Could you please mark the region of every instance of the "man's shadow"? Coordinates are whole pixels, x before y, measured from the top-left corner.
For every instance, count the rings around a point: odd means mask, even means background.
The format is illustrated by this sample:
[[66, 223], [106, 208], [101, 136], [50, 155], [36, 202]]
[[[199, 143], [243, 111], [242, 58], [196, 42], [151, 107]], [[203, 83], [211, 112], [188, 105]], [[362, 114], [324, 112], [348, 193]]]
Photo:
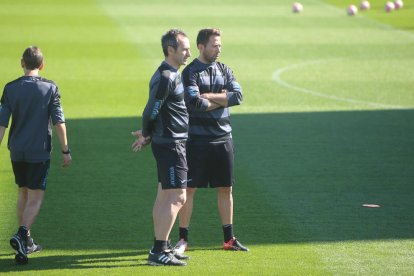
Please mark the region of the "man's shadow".
[[15, 263], [14, 257], [14, 253], [6, 253], [0, 255], [0, 272], [28, 271], [64, 269], [112, 268], [127, 267], [138, 267], [147, 265], [147, 258], [148, 250], [140, 250], [136, 251], [131, 251], [102, 254], [78, 254], [50, 256], [44, 256], [29, 255], [29, 264], [25, 265], [19, 265]]

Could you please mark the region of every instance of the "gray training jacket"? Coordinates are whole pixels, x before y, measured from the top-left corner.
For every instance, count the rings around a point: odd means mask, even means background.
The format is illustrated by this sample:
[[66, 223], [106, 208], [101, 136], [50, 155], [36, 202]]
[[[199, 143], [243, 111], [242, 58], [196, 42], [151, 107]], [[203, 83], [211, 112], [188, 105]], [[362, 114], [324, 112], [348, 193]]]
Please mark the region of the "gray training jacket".
[[164, 61], [158, 68], [150, 80], [150, 91], [148, 101], [142, 116], [142, 132], [143, 136], [152, 136], [152, 143], [170, 143], [179, 140], [186, 140], [188, 137], [188, 114], [184, 100], [184, 89], [179, 72], [174, 68]]
[[43, 78], [39, 76], [23, 76], [7, 84], [4, 89], [1, 99], [0, 112], [0, 126], [7, 127], [11, 116], [12, 121], [9, 133], [8, 146], [12, 161], [37, 162], [42, 162], [50, 159], [50, 153], [52, 149], [52, 144], [51, 140], [52, 134], [52, 125], [65, 122], [64, 116], [60, 101], [60, 94], [58, 88], [54, 82]]

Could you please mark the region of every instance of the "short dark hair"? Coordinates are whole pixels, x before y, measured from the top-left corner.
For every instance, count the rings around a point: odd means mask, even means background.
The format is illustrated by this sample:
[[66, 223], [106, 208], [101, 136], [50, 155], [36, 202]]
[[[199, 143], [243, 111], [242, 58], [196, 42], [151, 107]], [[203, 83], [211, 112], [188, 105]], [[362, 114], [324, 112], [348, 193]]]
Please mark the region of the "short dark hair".
[[164, 55], [166, 58], [168, 55], [168, 46], [174, 47], [172, 48], [175, 50], [177, 50], [178, 46], [178, 41], [177, 39], [178, 35], [183, 35], [181, 36], [187, 37], [187, 36], [182, 30], [176, 29], [170, 29], [168, 32], [163, 35], [161, 39], [161, 43]]
[[43, 55], [41, 51], [41, 49], [36, 46], [31, 46], [27, 48], [26, 48], [23, 54], [22, 58], [24, 62], [25, 68], [29, 70], [39, 69], [43, 62]]
[[201, 44], [205, 46], [206, 46], [211, 36], [221, 36], [221, 32], [220, 29], [216, 28], [206, 28], [208, 29], [203, 29], [198, 32], [196, 43], [197, 41], [197, 45]]

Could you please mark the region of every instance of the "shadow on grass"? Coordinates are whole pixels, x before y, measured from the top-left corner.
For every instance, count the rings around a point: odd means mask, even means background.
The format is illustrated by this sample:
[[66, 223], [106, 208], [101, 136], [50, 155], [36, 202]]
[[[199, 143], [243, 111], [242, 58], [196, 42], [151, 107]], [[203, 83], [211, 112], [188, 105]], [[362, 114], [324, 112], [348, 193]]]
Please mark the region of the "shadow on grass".
[[148, 252], [147, 250], [141, 250], [143, 251], [110, 253], [104, 254], [84, 254], [76, 255], [76, 254], [52, 256], [41, 256], [42, 253], [36, 253], [37, 255], [29, 255], [29, 264], [25, 265], [17, 265], [14, 260], [14, 254], [6, 254], [2, 255], [9, 258], [0, 258], [0, 272], [8, 272], [17, 271], [21, 272], [30, 271], [44, 271], [58, 269], [60, 270], [65, 269], [77, 270], [78, 269], [94, 269], [117, 268], [138, 267], [143, 266], [147, 266], [146, 260]]
[[[232, 116], [233, 135], [236, 146], [236, 183], [234, 187], [234, 217], [235, 233], [245, 245], [323, 242], [331, 241], [409, 239], [414, 238], [414, 200], [414, 110], [394, 110], [387, 111], [299, 113], [273, 114], [236, 114]], [[74, 160], [71, 168], [64, 170], [60, 168], [60, 153], [55, 152], [43, 209], [32, 231], [39, 243], [50, 249], [77, 250], [101, 249], [122, 250], [149, 249], [152, 243], [152, 208], [156, 192], [156, 178], [155, 163], [149, 148], [139, 153], [133, 153], [130, 148], [133, 138], [130, 134], [140, 123], [140, 118], [109, 118], [68, 120], [69, 139]], [[214, 248], [222, 244], [222, 234], [221, 225], [216, 206], [216, 192], [211, 189], [197, 191], [190, 233], [190, 243], [197, 247]], [[45, 261], [54, 267], [85, 267], [77, 258], [89, 258], [82, 256], [64, 256], [60, 257], [46, 257]], [[381, 208], [363, 208], [363, 203], [379, 204]], [[173, 243], [178, 235], [176, 225], [171, 235]]]
[[[414, 110], [389, 110], [391, 111], [336, 112], [246, 115], [234, 116], [233, 121], [235, 127], [234, 134], [237, 146], [237, 183], [235, 187], [235, 216], [236, 234], [243, 230], [241, 238], [249, 240], [255, 244], [268, 243], [272, 244], [289, 243], [386, 240], [414, 238], [414, 203], [412, 199], [414, 195]], [[362, 204], [378, 204], [381, 208], [364, 208]]]

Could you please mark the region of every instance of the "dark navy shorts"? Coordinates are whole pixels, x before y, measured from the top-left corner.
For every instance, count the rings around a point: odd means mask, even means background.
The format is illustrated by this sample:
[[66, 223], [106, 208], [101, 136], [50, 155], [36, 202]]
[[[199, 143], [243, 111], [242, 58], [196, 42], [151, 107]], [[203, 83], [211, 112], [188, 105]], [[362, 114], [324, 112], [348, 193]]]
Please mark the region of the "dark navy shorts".
[[20, 187], [25, 187], [34, 190], [40, 189], [44, 191], [46, 188], [48, 172], [50, 167], [50, 160], [38, 163], [20, 162], [12, 161], [12, 167], [14, 172], [15, 178], [15, 183]]
[[186, 140], [180, 140], [175, 142], [162, 144], [158, 144], [153, 142], [151, 143], [152, 151], [156, 161], [157, 165], [158, 177], [158, 181], [161, 183], [162, 189], [185, 189], [187, 186], [187, 172], [188, 170], [186, 156]]
[[194, 188], [221, 187], [231, 187], [234, 183], [234, 147], [233, 140], [229, 138], [226, 142], [214, 144], [214, 143], [188, 141], [187, 146], [187, 157], [189, 170], [188, 173], [188, 187]]

